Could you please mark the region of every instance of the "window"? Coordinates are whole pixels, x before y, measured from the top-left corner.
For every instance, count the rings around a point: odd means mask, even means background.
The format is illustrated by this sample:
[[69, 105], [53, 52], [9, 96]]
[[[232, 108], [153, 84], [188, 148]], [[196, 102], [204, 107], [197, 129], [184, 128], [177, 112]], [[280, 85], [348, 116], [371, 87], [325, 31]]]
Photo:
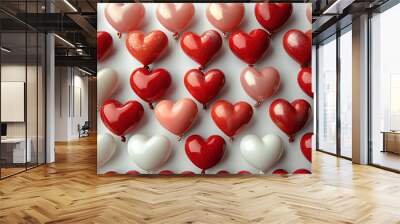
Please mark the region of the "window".
[[340, 155], [345, 157], [352, 158], [352, 36], [351, 25], [342, 31], [340, 38], [340, 89], [339, 93], [340, 99]]
[[371, 89], [370, 102], [370, 135], [371, 141], [370, 162], [376, 165], [386, 167], [391, 169], [400, 170], [400, 105], [399, 101], [400, 91], [400, 66], [398, 54], [400, 51], [400, 45], [397, 43], [400, 38], [400, 33], [393, 27], [397, 27], [400, 20], [400, 6], [399, 4], [379, 14], [374, 14], [371, 20], [371, 70], [370, 85]]
[[324, 43], [319, 45], [318, 52], [318, 105], [318, 149], [324, 151], [332, 153], [336, 153], [336, 97], [337, 93], [336, 88], [337, 74], [336, 67], [336, 36], [331, 37]]

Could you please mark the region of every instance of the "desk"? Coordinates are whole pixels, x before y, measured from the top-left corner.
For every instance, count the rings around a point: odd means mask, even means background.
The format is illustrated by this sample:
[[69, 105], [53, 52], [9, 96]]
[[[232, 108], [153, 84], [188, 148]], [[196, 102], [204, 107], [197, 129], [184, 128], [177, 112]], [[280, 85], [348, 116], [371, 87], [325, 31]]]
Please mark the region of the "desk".
[[[1, 139], [2, 151], [2, 159], [6, 159], [7, 162], [12, 163], [22, 163], [31, 162], [32, 155], [31, 154], [31, 148], [32, 142], [30, 138], [27, 138], [26, 142], [25, 143], [25, 138], [4, 138], [6, 139]], [[27, 141], [27, 147], [25, 152], [25, 145]]]
[[383, 131], [381, 132], [383, 135], [383, 148], [382, 152], [390, 152], [398, 154], [400, 154], [400, 132], [398, 131]]

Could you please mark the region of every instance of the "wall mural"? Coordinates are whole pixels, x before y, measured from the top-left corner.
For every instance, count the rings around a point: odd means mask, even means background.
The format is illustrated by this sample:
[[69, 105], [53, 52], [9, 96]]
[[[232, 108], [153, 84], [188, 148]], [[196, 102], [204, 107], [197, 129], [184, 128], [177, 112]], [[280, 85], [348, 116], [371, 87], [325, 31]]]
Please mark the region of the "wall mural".
[[179, 3], [98, 3], [97, 57], [98, 61], [98, 138], [97, 161], [99, 174], [181, 174], [185, 175], [204, 174], [302, 174], [311, 173], [312, 106], [313, 98], [311, 71], [311, 28], [310, 5], [302, 3], [291, 4], [287, 3]]

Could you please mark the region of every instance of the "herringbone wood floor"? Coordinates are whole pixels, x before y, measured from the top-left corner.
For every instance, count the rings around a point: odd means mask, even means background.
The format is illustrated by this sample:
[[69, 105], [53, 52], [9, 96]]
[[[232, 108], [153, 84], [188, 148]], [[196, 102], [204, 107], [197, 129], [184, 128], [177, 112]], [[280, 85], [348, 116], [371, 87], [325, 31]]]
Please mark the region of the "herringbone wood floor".
[[96, 144], [94, 138], [87, 138], [79, 142], [57, 145], [57, 163], [40, 167], [7, 179], [0, 181], [0, 223], [172, 223], [343, 223], [371, 223], [375, 224], [400, 223], [400, 175], [381, 170], [373, 167], [353, 165], [348, 161], [320, 153], [314, 153], [313, 175], [306, 175], [262, 177], [174, 177], [142, 177], [122, 176], [102, 177], [96, 176]]

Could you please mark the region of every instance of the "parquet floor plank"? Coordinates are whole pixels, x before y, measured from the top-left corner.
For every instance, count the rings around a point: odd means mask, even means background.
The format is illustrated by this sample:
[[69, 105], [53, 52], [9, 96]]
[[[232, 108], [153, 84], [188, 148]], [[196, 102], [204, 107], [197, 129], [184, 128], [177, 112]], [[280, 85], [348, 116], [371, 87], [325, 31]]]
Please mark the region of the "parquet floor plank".
[[57, 163], [46, 165], [0, 181], [0, 223], [138, 223], [290, 223], [370, 223], [379, 224], [400, 223], [400, 175], [368, 166], [355, 165], [348, 161], [314, 151], [313, 175], [281, 176], [189, 177], [139, 177], [119, 175], [115, 176], [96, 176], [96, 142], [94, 136], [74, 142], [57, 144], [56, 153]]

